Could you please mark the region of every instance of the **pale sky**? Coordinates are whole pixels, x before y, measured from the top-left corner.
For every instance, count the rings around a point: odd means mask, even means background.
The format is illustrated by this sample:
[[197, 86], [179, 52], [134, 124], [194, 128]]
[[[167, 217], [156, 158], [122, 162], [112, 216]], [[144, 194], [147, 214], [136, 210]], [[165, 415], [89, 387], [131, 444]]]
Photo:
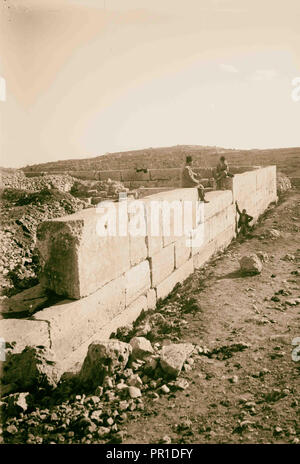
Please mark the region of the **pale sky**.
[[95, 156], [109, 152], [182, 144], [213, 145], [235, 148], [263, 148], [300, 146], [300, 102], [292, 99], [293, 79], [300, 76], [300, 0], [0, 0], [0, 87], [4, 77], [6, 85], [6, 100], [0, 99], [0, 165], [14, 167], [54, 160]]

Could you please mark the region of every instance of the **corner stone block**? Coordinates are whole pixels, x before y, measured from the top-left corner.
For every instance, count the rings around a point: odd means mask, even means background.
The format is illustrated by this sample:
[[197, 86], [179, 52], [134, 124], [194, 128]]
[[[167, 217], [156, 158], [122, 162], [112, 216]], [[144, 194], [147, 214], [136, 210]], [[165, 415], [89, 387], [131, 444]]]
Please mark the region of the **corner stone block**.
[[[64, 217], [44, 222], [39, 226], [37, 234], [37, 246], [41, 255], [42, 269], [41, 282], [47, 288], [53, 290], [56, 294], [76, 299], [84, 297], [96, 291], [110, 281], [118, 277], [130, 268], [129, 238], [126, 221], [123, 227], [122, 215], [119, 218], [119, 204], [117, 203], [111, 208], [98, 212], [98, 208], [89, 209]], [[109, 226], [105, 228], [107, 216], [109, 216]], [[115, 226], [109, 227], [113, 222]], [[119, 231], [124, 228], [124, 233]]]

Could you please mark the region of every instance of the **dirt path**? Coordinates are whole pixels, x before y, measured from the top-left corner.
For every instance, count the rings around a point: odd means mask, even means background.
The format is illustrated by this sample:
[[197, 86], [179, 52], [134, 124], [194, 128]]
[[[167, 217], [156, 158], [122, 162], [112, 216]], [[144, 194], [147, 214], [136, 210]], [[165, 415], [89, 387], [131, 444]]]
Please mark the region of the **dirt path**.
[[[197, 356], [191, 370], [181, 374], [190, 384], [183, 392], [171, 393], [154, 401], [150, 399], [146, 401], [144, 411], [133, 413], [132, 420], [126, 425], [127, 433], [124, 443], [158, 443], [166, 435], [175, 443], [298, 443], [300, 439], [299, 416], [299, 362], [292, 360], [292, 340], [300, 335], [300, 304], [291, 307], [286, 301], [300, 297], [300, 192], [292, 191], [278, 207], [271, 210], [255, 231], [255, 237], [243, 243], [233, 243], [226, 252], [204, 269], [195, 272], [185, 283], [174, 298], [196, 298], [196, 309], [186, 313], [184, 327], [180, 333], [180, 341], [189, 341], [212, 349], [221, 348], [220, 352], [211, 358], [201, 355]], [[250, 252], [268, 253], [269, 260], [265, 262], [261, 275], [243, 278], [236, 272], [239, 267], [238, 258]], [[249, 345], [246, 349], [233, 352], [231, 357], [227, 357], [228, 346], [241, 343]], [[272, 228], [280, 231], [281, 237], [273, 239], [262, 239], [263, 234]], [[283, 260], [287, 254], [292, 255]]]

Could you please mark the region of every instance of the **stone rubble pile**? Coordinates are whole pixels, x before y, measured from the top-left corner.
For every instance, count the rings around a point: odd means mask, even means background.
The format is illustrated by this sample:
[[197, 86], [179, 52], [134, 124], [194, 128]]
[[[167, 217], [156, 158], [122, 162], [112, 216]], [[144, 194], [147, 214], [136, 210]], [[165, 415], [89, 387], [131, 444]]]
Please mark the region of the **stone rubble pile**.
[[[2, 441], [13, 443], [103, 443], [107, 442], [120, 443], [124, 437], [124, 425], [128, 418], [128, 413], [143, 411], [146, 401], [156, 401], [162, 396], [187, 389], [189, 384], [185, 378], [178, 378], [185, 365], [191, 369], [194, 361], [192, 356], [207, 353], [207, 349], [187, 343], [161, 345], [157, 342], [153, 346], [145, 337], [133, 337], [128, 344], [116, 339], [95, 341], [90, 345], [85, 359], [79, 372], [74, 374], [65, 373], [59, 383], [59, 375], [50, 352], [37, 347], [24, 349], [22, 353], [9, 355], [4, 367], [5, 375], [2, 380], [2, 389], [4, 393], [0, 404], [4, 421]], [[55, 391], [57, 396], [65, 400], [55, 404]], [[42, 396], [38, 397], [40, 391]]]
[[1, 188], [7, 188], [19, 190], [38, 191], [45, 189], [57, 189], [63, 192], [69, 192], [73, 185], [75, 179], [68, 175], [48, 175], [32, 177], [28, 178], [22, 171], [17, 171], [12, 174], [6, 174], [2, 173], [1, 178], [1, 182], [0, 184]]
[[127, 192], [130, 190], [124, 186], [121, 182], [109, 179], [103, 181], [91, 181], [75, 180], [70, 193], [76, 197], [81, 198], [91, 198], [91, 204], [97, 204], [100, 200], [111, 199], [118, 200], [120, 192]]

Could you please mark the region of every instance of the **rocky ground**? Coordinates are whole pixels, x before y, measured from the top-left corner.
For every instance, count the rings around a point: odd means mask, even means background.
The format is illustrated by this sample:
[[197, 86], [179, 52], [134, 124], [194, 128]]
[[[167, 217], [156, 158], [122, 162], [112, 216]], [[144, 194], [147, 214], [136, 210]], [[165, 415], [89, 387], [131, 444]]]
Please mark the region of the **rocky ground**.
[[96, 204], [103, 199], [117, 199], [120, 191], [127, 191], [121, 183], [109, 180], [101, 182], [82, 181], [67, 175], [50, 175], [28, 178], [20, 171], [10, 173], [4, 172], [1, 177], [0, 204], [0, 295], [11, 295], [28, 288], [38, 283], [39, 258], [35, 248], [37, 227], [42, 222], [49, 219], [61, 217], [91, 206], [86, 200], [96, 200], [90, 202]]
[[[300, 312], [300, 252], [299, 243], [300, 221], [300, 191], [290, 191], [276, 208], [270, 209], [247, 240], [233, 242], [229, 248], [191, 276], [166, 299], [158, 304], [156, 310], [141, 316], [134, 327], [125, 327], [113, 335], [114, 340], [91, 347], [79, 375], [65, 376], [54, 390], [48, 390], [56, 385], [54, 365], [50, 358], [43, 361], [43, 353], [32, 351], [25, 353], [27, 365], [32, 367], [25, 376], [17, 357], [9, 358], [14, 365], [13, 374], [2, 387], [2, 441], [6, 443], [262, 443], [300, 443], [299, 415], [299, 350], [296, 338], [300, 336], [299, 318]], [[239, 258], [253, 253], [257, 255], [262, 268], [260, 273], [248, 276], [240, 271]]]

